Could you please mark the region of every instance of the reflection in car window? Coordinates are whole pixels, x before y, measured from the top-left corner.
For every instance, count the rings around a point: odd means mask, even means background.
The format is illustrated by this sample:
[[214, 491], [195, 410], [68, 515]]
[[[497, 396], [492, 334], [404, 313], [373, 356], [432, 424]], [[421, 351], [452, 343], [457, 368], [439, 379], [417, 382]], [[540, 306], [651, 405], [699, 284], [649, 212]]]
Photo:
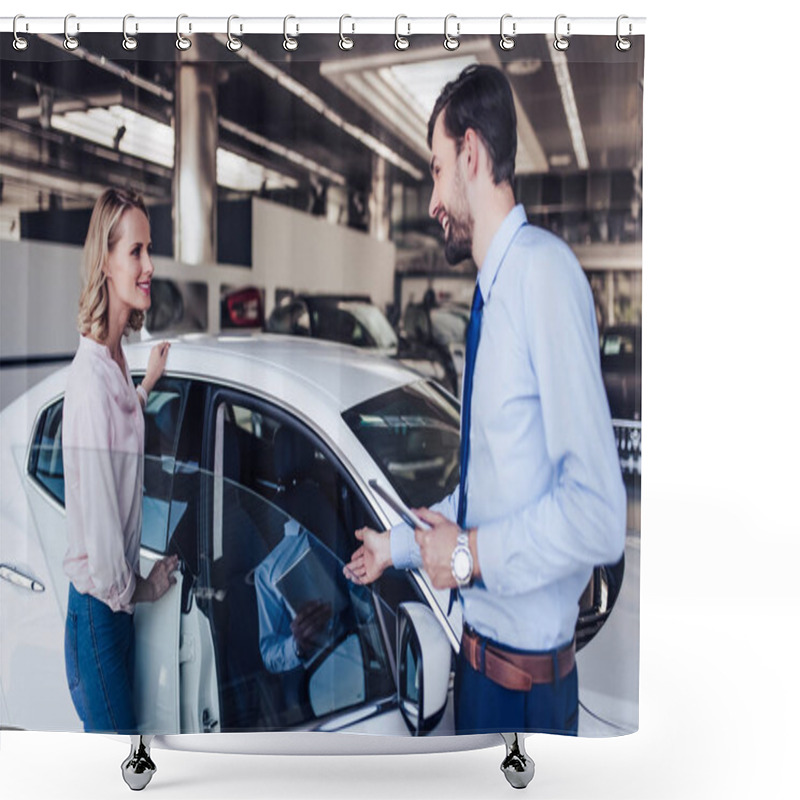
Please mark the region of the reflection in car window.
[[41, 414], [34, 438], [28, 462], [28, 472], [49, 494], [63, 506], [65, 493], [64, 486], [63, 461], [61, 438], [61, 430], [63, 406], [63, 397], [50, 406]]
[[224, 398], [215, 408], [215, 468], [212, 549], [208, 557], [214, 601], [209, 605], [217, 660], [223, 730], [271, 730], [301, 725], [364, 703], [386, 698], [394, 693], [393, 678], [371, 590], [348, 582], [342, 570], [354, 547], [343, 483], [333, 464], [305, 433], [281, 416], [271, 414], [264, 405]]
[[189, 386], [188, 381], [164, 377], [149, 394], [145, 411], [145, 452], [142, 518], [142, 546], [165, 554], [169, 542], [194, 500], [174, 496], [175, 475], [195, 472], [200, 465], [176, 461], [180, 423], [184, 412]]
[[405, 503], [412, 507], [430, 506], [451, 492], [459, 482], [459, 457], [460, 421], [457, 409], [442, 393], [426, 382], [421, 381], [388, 392], [350, 409], [343, 414], [344, 420], [379, 466]]

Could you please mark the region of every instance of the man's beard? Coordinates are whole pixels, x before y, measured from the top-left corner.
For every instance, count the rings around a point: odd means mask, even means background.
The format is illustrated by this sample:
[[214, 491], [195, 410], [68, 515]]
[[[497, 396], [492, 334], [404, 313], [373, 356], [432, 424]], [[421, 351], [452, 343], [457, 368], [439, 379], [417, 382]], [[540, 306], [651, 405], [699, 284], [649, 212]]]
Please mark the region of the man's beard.
[[448, 232], [445, 242], [445, 258], [450, 265], [455, 265], [472, 255], [472, 226], [463, 220], [456, 220], [449, 215]]
[[448, 223], [448, 228], [445, 240], [445, 258], [450, 265], [455, 265], [472, 256], [472, 243], [474, 223], [467, 206], [465, 188], [461, 174], [457, 172], [455, 189], [456, 203], [460, 208], [447, 209]]

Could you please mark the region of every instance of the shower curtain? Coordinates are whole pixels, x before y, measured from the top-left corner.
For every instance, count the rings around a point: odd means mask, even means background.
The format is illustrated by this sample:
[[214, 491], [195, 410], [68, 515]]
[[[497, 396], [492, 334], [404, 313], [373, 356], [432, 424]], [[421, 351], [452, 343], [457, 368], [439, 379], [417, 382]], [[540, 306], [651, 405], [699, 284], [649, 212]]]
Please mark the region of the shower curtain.
[[[143, 407], [140, 573], [170, 554], [180, 558], [175, 585], [156, 603], [136, 603], [132, 691], [138, 731], [160, 734], [323, 730], [398, 736], [440, 736], [508, 730], [610, 736], [637, 730], [641, 447], [642, 123], [644, 36], [584, 34], [557, 19], [551, 33], [525, 33], [506, 17], [494, 33], [470, 33], [466, 20], [443, 20], [440, 33], [417, 33], [407, 19], [393, 20], [394, 34], [368, 34], [344, 16], [337, 34], [309, 33], [302, 20], [286, 17], [282, 33], [254, 33], [234, 17], [211, 33], [179, 17], [173, 33], [148, 32], [131, 17], [114, 33], [66, 22], [64, 35], [24, 28], [24, 18], [0, 36], [0, 206], [2, 527], [0, 531], [0, 727], [84, 731], [70, 659], [67, 486], [62, 429], [65, 383], [77, 348], [83, 250], [95, 201], [109, 186], [132, 191], [146, 206], [154, 266], [143, 329], [124, 339], [132, 382], [143, 381], [150, 345], [169, 340], [171, 361]], [[435, 507], [468, 535], [451, 539], [435, 570], [433, 537], [402, 522], [408, 510]], [[391, 540], [391, 561], [376, 580], [360, 572], [371, 539], [365, 528]], [[494, 226], [484, 196], [512, 198]], [[446, 96], [477, 74], [499, 83]]]

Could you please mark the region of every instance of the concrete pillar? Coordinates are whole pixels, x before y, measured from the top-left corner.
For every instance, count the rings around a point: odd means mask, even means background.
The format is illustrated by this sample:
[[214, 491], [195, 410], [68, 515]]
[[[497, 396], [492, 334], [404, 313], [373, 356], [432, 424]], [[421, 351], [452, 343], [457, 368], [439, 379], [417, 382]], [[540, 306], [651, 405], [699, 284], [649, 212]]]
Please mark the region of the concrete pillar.
[[389, 178], [389, 167], [386, 160], [377, 155], [372, 155], [372, 176], [369, 200], [369, 234], [380, 241], [386, 241], [390, 238], [391, 224], [391, 184]]
[[175, 164], [173, 184], [174, 258], [187, 264], [214, 263], [217, 258], [217, 212], [216, 154], [218, 138], [218, 122], [216, 65], [213, 60], [201, 60], [200, 43], [196, 41], [191, 48], [176, 55], [175, 104]]

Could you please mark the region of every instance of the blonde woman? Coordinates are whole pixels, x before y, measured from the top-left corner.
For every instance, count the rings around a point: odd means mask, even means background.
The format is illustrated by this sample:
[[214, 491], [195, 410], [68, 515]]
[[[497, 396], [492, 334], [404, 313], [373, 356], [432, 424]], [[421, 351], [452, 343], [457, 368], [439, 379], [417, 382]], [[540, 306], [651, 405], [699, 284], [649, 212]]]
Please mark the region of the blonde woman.
[[145, 378], [135, 389], [122, 348], [123, 335], [141, 328], [146, 310], [150, 307], [150, 288], [153, 271], [149, 218], [142, 199], [130, 191], [107, 189], [95, 203], [84, 248], [83, 287], [79, 306], [78, 327], [81, 337], [67, 383], [63, 416], [63, 438], [68, 544], [64, 565], [70, 584], [65, 640], [66, 671], [72, 700], [86, 730], [135, 734], [137, 725], [133, 702], [134, 633], [133, 612], [136, 603], [157, 601], [175, 582], [177, 556], [169, 556], [156, 563], [146, 580], [139, 571], [142, 507], [144, 411], [148, 393], [165, 370], [170, 344], [162, 343], [152, 349]]

